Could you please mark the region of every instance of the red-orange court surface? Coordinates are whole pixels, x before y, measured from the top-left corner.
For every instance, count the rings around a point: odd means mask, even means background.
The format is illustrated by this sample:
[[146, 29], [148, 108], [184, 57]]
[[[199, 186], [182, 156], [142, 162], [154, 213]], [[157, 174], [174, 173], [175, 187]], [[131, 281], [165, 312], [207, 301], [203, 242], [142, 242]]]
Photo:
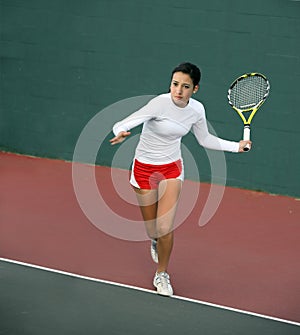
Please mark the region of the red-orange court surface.
[[[211, 219], [203, 226], [199, 225], [199, 219], [211, 187], [208, 183], [201, 183], [201, 189], [192, 210], [175, 230], [175, 243], [169, 270], [176, 295], [291, 321], [300, 322], [300, 200], [294, 198], [226, 187], [219, 205]], [[156, 265], [151, 261], [149, 240], [143, 240], [119, 238], [99, 228], [86, 216], [78, 202], [74, 189], [72, 177], [72, 163], [58, 160], [37, 158], [0, 152], [1, 187], [0, 204], [1, 208], [0, 227], [0, 258], [18, 261], [85, 276], [153, 290], [152, 281]], [[100, 213], [101, 220], [107, 226], [118, 218], [121, 230], [126, 231], [126, 225], [129, 220], [142, 222], [138, 206], [128, 203], [118, 195], [111, 180], [111, 168], [95, 166], [95, 177], [105, 196], [101, 198], [111, 210]], [[196, 182], [185, 180], [183, 188], [182, 202], [188, 201], [188, 197], [195, 189]], [[128, 181], [128, 170], [114, 169], [113, 175], [131, 190]]]

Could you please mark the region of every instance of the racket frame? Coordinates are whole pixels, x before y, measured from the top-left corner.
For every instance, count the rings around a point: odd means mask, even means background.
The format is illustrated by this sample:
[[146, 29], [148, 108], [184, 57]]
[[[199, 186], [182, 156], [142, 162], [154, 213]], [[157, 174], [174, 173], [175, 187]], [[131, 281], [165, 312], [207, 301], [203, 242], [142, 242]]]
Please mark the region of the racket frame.
[[[239, 77], [235, 80], [233, 82], [228, 90], [228, 101], [231, 106], [238, 114], [242, 120], [244, 125], [243, 135], [243, 139], [246, 140], [250, 140], [250, 126], [251, 122], [257, 111], [262, 105], [265, 101], [269, 94], [270, 90], [270, 84], [268, 80], [263, 74], [256, 72], [250, 72], [252, 73], [247, 73]], [[236, 107], [231, 101], [230, 96], [232, 89], [236, 84], [237, 82], [251, 76], [259, 76], [263, 78], [266, 82], [267, 83], [267, 87], [266, 92], [261, 100], [255, 105], [248, 108], [242, 109]], [[248, 145], [247, 144], [243, 151], [248, 151], [250, 150], [250, 146]], [[244, 114], [245, 113], [249, 113], [250, 111], [251, 113], [247, 119], [246, 118]]]

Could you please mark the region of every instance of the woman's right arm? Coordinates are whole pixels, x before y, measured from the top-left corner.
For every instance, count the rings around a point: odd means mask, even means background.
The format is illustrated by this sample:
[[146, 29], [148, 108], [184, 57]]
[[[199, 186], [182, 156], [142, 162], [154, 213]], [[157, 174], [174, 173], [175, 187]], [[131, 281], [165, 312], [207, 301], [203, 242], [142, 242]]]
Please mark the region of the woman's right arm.
[[135, 127], [142, 124], [147, 121], [156, 117], [157, 109], [155, 101], [157, 99], [153, 98], [148, 104], [144, 106], [140, 109], [122, 120], [116, 123], [113, 127], [113, 133], [116, 136], [109, 141], [112, 145], [123, 142], [127, 136], [131, 135], [130, 130]]

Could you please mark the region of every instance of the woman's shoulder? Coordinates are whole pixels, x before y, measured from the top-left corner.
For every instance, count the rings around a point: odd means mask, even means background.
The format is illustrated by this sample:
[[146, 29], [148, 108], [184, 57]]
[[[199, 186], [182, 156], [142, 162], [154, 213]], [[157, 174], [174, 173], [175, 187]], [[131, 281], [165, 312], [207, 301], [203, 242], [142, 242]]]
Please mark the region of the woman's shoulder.
[[155, 96], [154, 96], [150, 99], [149, 103], [153, 105], [156, 104], [160, 104], [161, 102], [170, 100], [170, 94], [168, 93], [162, 93], [164, 94], [159, 94]]
[[195, 99], [191, 98], [189, 103], [189, 107], [193, 110], [194, 118], [195, 116], [196, 121], [198, 121], [202, 119], [205, 119], [205, 109], [203, 104], [199, 101]]
[[163, 94], [158, 94], [154, 99], [154, 100], [161, 101], [171, 101], [171, 94], [169, 93], [161, 93]]
[[196, 111], [200, 113], [204, 112], [205, 110], [204, 105], [199, 101], [193, 98], [191, 98], [189, 102], [189, 106], [195, 110]]

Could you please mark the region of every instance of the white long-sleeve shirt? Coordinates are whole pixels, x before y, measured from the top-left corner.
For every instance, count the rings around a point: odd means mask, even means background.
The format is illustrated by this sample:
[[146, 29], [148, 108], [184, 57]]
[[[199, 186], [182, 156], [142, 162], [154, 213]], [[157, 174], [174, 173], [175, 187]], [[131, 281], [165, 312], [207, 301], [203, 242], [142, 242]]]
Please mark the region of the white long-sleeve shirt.
[[162, 94], [154, 98], [143, 107], [118, 123], [113, 126], [113, 131], [116, 136], [122, 131], [128, 131], [143, 123], [143, 127], [139, 142], [136, 148], [135, 154], [135, 158], [144, 163], [151, 164], [165, 164], [176, 161], [181, 158], [181, 141], [182, 137], [192, 130], [199, 144], [206, 148], [211, 149], [233, 152], [238, 152], [239, 148], [239, 143], [226, 140], [217, 137], [209, 133], [206, 119], [204, 106], [198, 101], [191, 98], [187, 106], [183, 108], [176, 106], [171, 99], [171, 93]]

